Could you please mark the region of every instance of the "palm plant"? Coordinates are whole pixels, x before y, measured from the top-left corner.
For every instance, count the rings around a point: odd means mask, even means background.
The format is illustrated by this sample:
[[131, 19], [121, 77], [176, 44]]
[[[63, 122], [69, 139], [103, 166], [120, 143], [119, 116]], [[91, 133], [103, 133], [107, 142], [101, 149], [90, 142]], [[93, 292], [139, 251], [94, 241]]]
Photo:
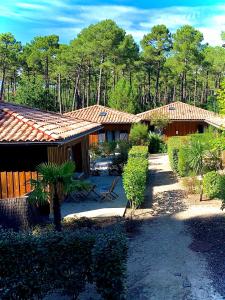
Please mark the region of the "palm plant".
[[205, 167], [204, 162], [205, 157], [206, 153], [206, 148], [204, 144], [198, 140], [195, 140], [191, 142], [191, 143], [189, 151], [189, 158], [190, 162], [189, 163], [191, 168], [196, 175], [200, 175], [201, 181], [200, 202], [201, 201], [202, 201], [203, 192], [202, 181], [203, 176]]
[[79, 181], [71, 179], [75, 170], [75, 164], [69, 161], [59, 165], [52, 163], [43, 163], [37, 166], [38, 180], [32, 180], [31, 183], [34, 188], [30, 194], [28, 198], [32, 203], [44, 204], [47, 200], [52, 205], [54, 222], [55, 228], [57, 231], [61, 231], [61, 212], [60, 203], [62, 196], [62, 190], [65, 194], [71, 191], [81, 188], [82, 183]]

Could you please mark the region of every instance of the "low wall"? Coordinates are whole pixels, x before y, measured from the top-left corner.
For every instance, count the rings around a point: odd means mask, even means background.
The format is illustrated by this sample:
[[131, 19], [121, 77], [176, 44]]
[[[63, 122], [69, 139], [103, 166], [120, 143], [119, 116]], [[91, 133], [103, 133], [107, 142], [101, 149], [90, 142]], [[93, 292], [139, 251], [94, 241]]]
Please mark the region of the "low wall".
[[40, 215], [38, 213], [37, 209], [29, 204], [27, 198], [28, 197], [21, 197], [19, 198], [15, 198], [1, 199], [0, 202], [0, 226], [8, 228], [11, 228], [15, 230], [23, 229], [27, 229], [29, 226], [34, 225], [41, 221]]

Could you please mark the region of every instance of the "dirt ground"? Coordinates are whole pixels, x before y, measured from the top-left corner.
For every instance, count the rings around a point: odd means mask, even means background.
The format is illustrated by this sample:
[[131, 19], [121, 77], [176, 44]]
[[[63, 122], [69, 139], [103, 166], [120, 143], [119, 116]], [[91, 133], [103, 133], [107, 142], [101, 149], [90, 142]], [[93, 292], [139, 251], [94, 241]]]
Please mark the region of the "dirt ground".
[[[220, 265], [221, 256], [218, 256], [218, 250], [223, 255], [225, 251], [219, 247], [225, 248], [225, 241], [222, 245], [219, 240], [216, 245], [212, 228], [214, 224], [213, 220], [223, 220], [223, 214], [220, 209], [220, 202], [218, 201], [200, 203], [193, 198], [189, 199], [178, 181], [174, 176], [169, 166], [167, 155], [152, 155], [150, 158], [150, 177], [149, 186], [146, 195], [146, 201], [142, 209], [138, 210], [136, 217], [142, 219], [142, 223], [139, 233], [130, 238], [129, 249], [127, 291], [127, 299], [144, 300], [217, 300], [224, 299], [225, 291], [218, 286], [221, 285], [221, 273], [225, 274], [225, 266], [219, 268], [217, 276], [215, 267]], [[217, 229], [222, 227], [225, 222], [218, 221]], [[221, 240], [222, 232], [218, 238]]]

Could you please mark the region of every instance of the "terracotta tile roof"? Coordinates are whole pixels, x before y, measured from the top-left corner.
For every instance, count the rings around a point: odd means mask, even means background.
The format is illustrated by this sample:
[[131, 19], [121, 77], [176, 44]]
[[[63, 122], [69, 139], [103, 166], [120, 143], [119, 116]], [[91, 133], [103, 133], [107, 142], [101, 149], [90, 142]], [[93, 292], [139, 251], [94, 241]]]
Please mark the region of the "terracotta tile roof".
[[224, 130], [225, 128], [225, 117], [219, 116], [214, 116], [209, 118], [208, 117], [205, 121], [207, 124], [208, 122], [208, 124], [213, 126]]
[[192, 105], [181, 102], [177, 101], [179, 102], [174, 102], [164, 106], [160, 107], [141, 113], [140, 113], [136, 115], [142, 119], [140, 120], [150, 120], [152, 115], [157, 114], [157, 113], [166, 115], [171, 120], [192, 120], [203, 121], [207, 118], [213, 117], [217, 115], [216, 114], [207, 110], [196, 107]]
[[75, 138], [83, 134], [87, 134], [91, 131], [95, 131], [99, 129], [101, 125], [97, 123], [89, 122], [84, 120], [76, 119], [60, 115], [59, 113], [47, 112], [15, 104], [0, 102], [0, 142], [53, 142], [58, 141], [62, 142], [68, 138]]
[[132, 114], [120, 111], [107, 107], [99, 105], [94, 105], [85, 108], [76, 110], [65, 114], [67, 116], [71, 116], [71, 117], [84, 119], [88, 121], [97, 122], [103, 124], [117, 124], [115, 123], [123, 124], [127, 124], [134, 123], [139, 121], [138, 117]]

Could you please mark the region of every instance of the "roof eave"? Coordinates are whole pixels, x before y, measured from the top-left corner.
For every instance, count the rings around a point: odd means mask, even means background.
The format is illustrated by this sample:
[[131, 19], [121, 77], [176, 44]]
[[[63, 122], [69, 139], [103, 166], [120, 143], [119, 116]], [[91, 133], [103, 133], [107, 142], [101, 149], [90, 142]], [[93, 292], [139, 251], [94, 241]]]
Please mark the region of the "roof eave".
[[58, 146], [63, 145], [70, 142], [74, 140], [76, 140], [90, 134], [99, 130], [103, 128], [103, 126], [101, 125], [99, 125], [82, 133], [77, 134], [64, 139], [62, 139], [54, 141], [17, 141], [19, 142], [11, 141], [13, 142], [7, 141], [0, 142], [0, 146], [3, 145], [35, 145], [54, 146]]

